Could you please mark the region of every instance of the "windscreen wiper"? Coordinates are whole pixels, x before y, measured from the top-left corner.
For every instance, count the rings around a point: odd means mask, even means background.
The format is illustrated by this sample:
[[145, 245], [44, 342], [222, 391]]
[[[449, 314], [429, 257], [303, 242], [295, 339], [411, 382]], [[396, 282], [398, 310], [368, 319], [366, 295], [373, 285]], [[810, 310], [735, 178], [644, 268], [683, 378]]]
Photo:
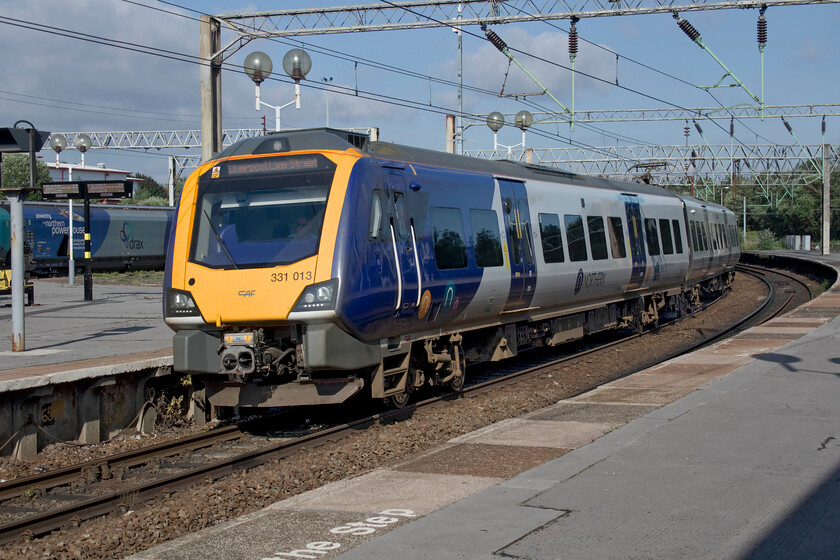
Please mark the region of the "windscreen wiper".
[[203, 213], [207, 220], [220, 246], [224, 252], [227, 256], [234, 269], [238, 269], [237, 265], [228, 250], [220, 235], [212, 222], [212, 221], [205, 208]]

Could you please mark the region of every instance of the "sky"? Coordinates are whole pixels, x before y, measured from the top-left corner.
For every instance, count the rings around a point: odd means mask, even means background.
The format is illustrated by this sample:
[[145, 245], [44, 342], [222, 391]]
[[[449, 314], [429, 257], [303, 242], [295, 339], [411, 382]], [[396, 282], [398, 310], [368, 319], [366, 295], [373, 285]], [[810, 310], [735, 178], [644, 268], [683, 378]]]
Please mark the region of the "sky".
[[[340, 1], [239, 1], [143, 0], [0, 0], [0, 128], [24, 118], [40, 129], [58, 132], [165, 130], [198, 130], [200, 126], [198, 46], [198, 13], [222, 14], [343, 5]], [[262, 85], [262, 101], [281, 106], [294, 98], [293, 83], [281, 71], [281, 60], [288, 49], [302, 47], [310, 53], [313, 68], [302, 84], [301, 109], [287, 108], [281, 112], [284, 129], [326, 126], [339, 127], [379, 127], [381, 140], [441, 150], [445, 147], [445, 114], [457, 112], [457, 37], [451, 28], [311, 36], [300, 39], [252, 40], [228, 59], [222, 80], [223, 128], [260, 128], [264, 114], [269, 131], [274, 127], [274, 111], [254, 109], [254, 85], [241, 70], [245, 55], [258, 50], [270, 55], [276, 72]], [[719, 82], [725, 73], [715, 60], [683, 34], [670, 14], [588, 18], [577, 23], [580, 42], [574, 91], [575, 111], [591, 110], [720, 107], [756, 104], [742, 88], [702, 88]], [[836, 33], [840, 20], [840, 3], [768, 8], [768, 38], [764, 61], [764, 96], [766, 105], [840, 104], [840, 48]], [[487, 41], [477, 26], [463, 28], [464, 113], [473, 114], [559, 111], [559, 107], [547, 94], [513, 98], [498, 94], [534, 94], [541, 89]], [[581, 146], [676, 145], [704, 143], [692, 125], [686, 138], [684, 121], [576, 124], [537, 123], [525, 134], [528, 148]], [[517, 59], [564, 105], [571, 107], [572, 91], [568, 46], [569, 20], [490, 26], [512, 48]], [[757, 9], [687, 12], [682, 15], [699, 31], [705, 44], [754, 94], [761, 96], [761, 61], [756, 41]], [[166, 180], [169, 153], [196, 156], [199, 150], [135, 152], [107, 149], [88, 152], [85, 163], [130, 170]], [[735, 143], [788, 145], [795, 142], [779, 118], [735, 120]], [[464, 132], [464, 150], [492, 149], [494, 135], [478, 118]], [[800, 143], [822, 144], [821, 122], [814, 118], [788, 118]], [[700, 122], [709, 144], [730, 144], [729, 122]], [[523, 140], [520, 130], [507, 125], [497, 134], [500, 145], [515, 145]], [[827, 117], [825, 143], [840, 144], [840, 117]], [[80, 153], [66, 149], [60, 160], [78, 164]], [[45, 161], [56, 161], [49, 147], [40, 153]], [[122, 41], [122, 48], [102, 43], [102, 39]], [[223, 31], [223, 44], [235, 38]]]

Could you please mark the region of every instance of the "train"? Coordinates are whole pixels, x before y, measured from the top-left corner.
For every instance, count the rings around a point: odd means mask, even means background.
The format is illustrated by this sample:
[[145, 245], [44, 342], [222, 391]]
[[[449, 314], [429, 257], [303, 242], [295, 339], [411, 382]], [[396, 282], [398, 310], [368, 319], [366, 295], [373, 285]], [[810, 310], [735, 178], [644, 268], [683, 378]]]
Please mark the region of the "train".
[[664, 313], [685, 314], [697, 308], [704, 293], [730, 291], [740, 251], [735, 214], [724, 207], [643, 183], [616, 181], [506, 160], [486, 160], [370, 140], [367, 136], [333, 129], [314, 129], [272, 134], [235, 143], [196, 170], [186, 181], [179, 205], [164, 278], [164, 319], [173, 331], [173, 369], [191, 376], [212, 410], [340, 404], [359, 394], [402, 408], [416, 389], [431, 385], [462, 389], [468, 364], [506, 359], [528, 348], [559, 345], [603, 330], [627, 328], [637, 331], [656, 326]]
[[[165, 264], [165, 252], [175, 213], [174, 207], [164, 207], [91, 204], [91, 264], [94, 271], [138, 269], [163, 269]], [[70, 214], [68, 203], [38, 202], [24, 202], [23, 207], [24, 231], [24, 249], [27, 273], [36, 276], [67, 275], [69, 266]], [[82, 203], [76, 203], [73, 209], [73, 253], [75, 265], [79, 269], [84, 266], [84, 216]], [[0, 258], [6, 268], [10, 267], [10, 219], [8, 202], [2, 201], [0, 205]]]

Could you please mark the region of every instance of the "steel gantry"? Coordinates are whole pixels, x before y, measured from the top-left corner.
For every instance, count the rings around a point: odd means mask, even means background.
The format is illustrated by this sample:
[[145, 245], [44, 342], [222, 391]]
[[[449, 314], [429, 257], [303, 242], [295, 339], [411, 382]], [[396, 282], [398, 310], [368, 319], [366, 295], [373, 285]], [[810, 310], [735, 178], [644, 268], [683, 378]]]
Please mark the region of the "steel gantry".
[[[767, 7], [838, 3], [840, 0], [767, 0], [759, 2], [751, 0], [466, 0], [435, 0], [431, 1], [404, 1], [362, 5], [211, 15], [200, 16], [200, 57], [202, 61], [200, 72], [202, 155], [205, 160], [222, 148], [221, 71], [223, 62], [253, 39], [327, 34], [467, 26], [471, 25], [517, 23], [551, 20], [681, 12], [728, 9], [763, 9]], [[222, 28], [233, 31], [236, 35], [224, 44], [222, 40]]]
[[[558, 167], [577, 173], [633, 180], [641, 177], [663, 186], [693, 188], [698, 197], [711, 200], [720, 200], [719, 189], [726, 188], [733, 175], [739, 175], [756, 186], [768, 205], [792, 197], [795, 186], [811, 183], [821, 175], [818, 159], [822, 157], [822, 145], [762, 145], [728, 144], [724, 145], [690, 144], [685, 145], [627, 145], [621, 146], [542, 148], [503, 150], [468, 150], [465, 155], [487, 159], [510, 158], [519, 161]], [[159, 150], [197, 148], [201, 146], [199, 130], [181, 130], [177, 131], [118, 131], [84, 132], [92, 139], [91, 149]], [[662, 120], [681, 120], [687, 117], [676, 110], [630, 110], [626, 111], [588, 111], [592, 122], [602, 122], [595, 119], [637, 121], [656, 120], [657, 113]], [[836, 115], [836, 105], [809, 105], [768, 107], [788, 116], [818, 116], [822, 114]], [[263, 129], [225, 129], [222, 134], [223, 146], [264, 134]], [[195, 155], [170, 155], [174, 173], [199, 166], [205, 158]], [[839, 166], [840, 146], [829, 146], [828, 164], [832, 170]], [[75, 149], [74, 139], [83, 132], [61, 132], [67, 139], [67, 150]], [[710, 118], [704, 108], [686, 110]], [[370, 133], [372, 128], [355, 128], [357, 132]]]
[[438, 0], [434, 1], [398, 1], [364, 5], [323, 8], [312, 8], [217, 15], [213, 17], [250, 40], [255, 38], [431, 28], [445, 26], [516, 23], [577, 18], [585, 18], [729, 9], [737, 9], [827, 3], [834, 3], [839, 0], [774, 0], [758, 2], [750, 0], [550, 0]]
[[[613, 110], [578, 110], [575, 114], [575, 123], [626, 122], [643, 122], [697, 120], [761, 119], [775, 117], [819, 117], [840, 116], [840, 104], [807, 104], [803, 105], [780, 105], [716, 107], [681, 108], [660, 108]], [[532, 112], [535, 124], [546, 124], [569, 123], [570, 117], [561, 113], [551, 112]], [[515, 113], [503, 114], [506, 122], [514, 123]], [[481, 115], [475, 118], [475, 124], [485, 125], [486, 116]]]
[[469, 150], [465, 155], [487, 159], [511, 159], [522, 162], [557, 167], [575, 173], [627, 180], [640, 180], [693, 194], [699, 198], [721, 202], [724, 190], [729, 190], [735, 182], [753, 186], [761, 197], [763, 204], [776, 204], [791, 196], [797, 186], [810, 185], [823, 180], [825, 172], [821, 163], [824, 152], [829, 172], [840, 167], [840, 146], [818, 145], [701, 145], [661, 145], [545, 148], [505, 150]]
[[[113, 131], [91, 132], [61, 132], [67, 140], [67, 149], [76, 149], [74, 141], [77, 135], [86, 134], [91, 138], [92, 146], [88, 149], [185, 149], [201, 147], [201, 130], [176, 130], [174, 131]], [[222, 136], [222, 145], [227, 146], [241, 140], [264, 134], [262, 129], [224, 129]]]

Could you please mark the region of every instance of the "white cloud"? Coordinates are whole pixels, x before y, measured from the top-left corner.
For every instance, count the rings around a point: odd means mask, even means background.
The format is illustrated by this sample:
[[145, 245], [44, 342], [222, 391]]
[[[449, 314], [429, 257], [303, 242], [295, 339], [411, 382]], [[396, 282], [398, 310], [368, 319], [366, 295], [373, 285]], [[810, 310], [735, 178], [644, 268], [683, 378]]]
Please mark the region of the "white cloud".
[[[25, 118], [46, 129], [117, 130], [144, 128], [165, 128], [166, 122], [177, 128], [184, 115], [193, 115], [193, 121], [197, 123], [198, 67], [150, 55], [148, 46], [180, 53], [196, 54], [198, 23], [120, 2], [111, 2], [38, 0], [34, 2], [7, 4], [3, 11], [4, 17], [19, 20], [13, 25], [4, 25], [0, 38], [0, 49], [20, 54], [4, 58], [4, 75], [16, 77], [2, 82], [0, 89], [21, 95], [1, 94], [6, 102], [10, 97], [17, 101], [0, 105], [0, 122]], [[139, 45], [124, 45], [136, 51], [103, 45], [100, 38], [109, 38]], [[152, 120], [150, 112], [168, 113]], [[51, 26], [46, 32], [26, 27], [44, 28]]]

